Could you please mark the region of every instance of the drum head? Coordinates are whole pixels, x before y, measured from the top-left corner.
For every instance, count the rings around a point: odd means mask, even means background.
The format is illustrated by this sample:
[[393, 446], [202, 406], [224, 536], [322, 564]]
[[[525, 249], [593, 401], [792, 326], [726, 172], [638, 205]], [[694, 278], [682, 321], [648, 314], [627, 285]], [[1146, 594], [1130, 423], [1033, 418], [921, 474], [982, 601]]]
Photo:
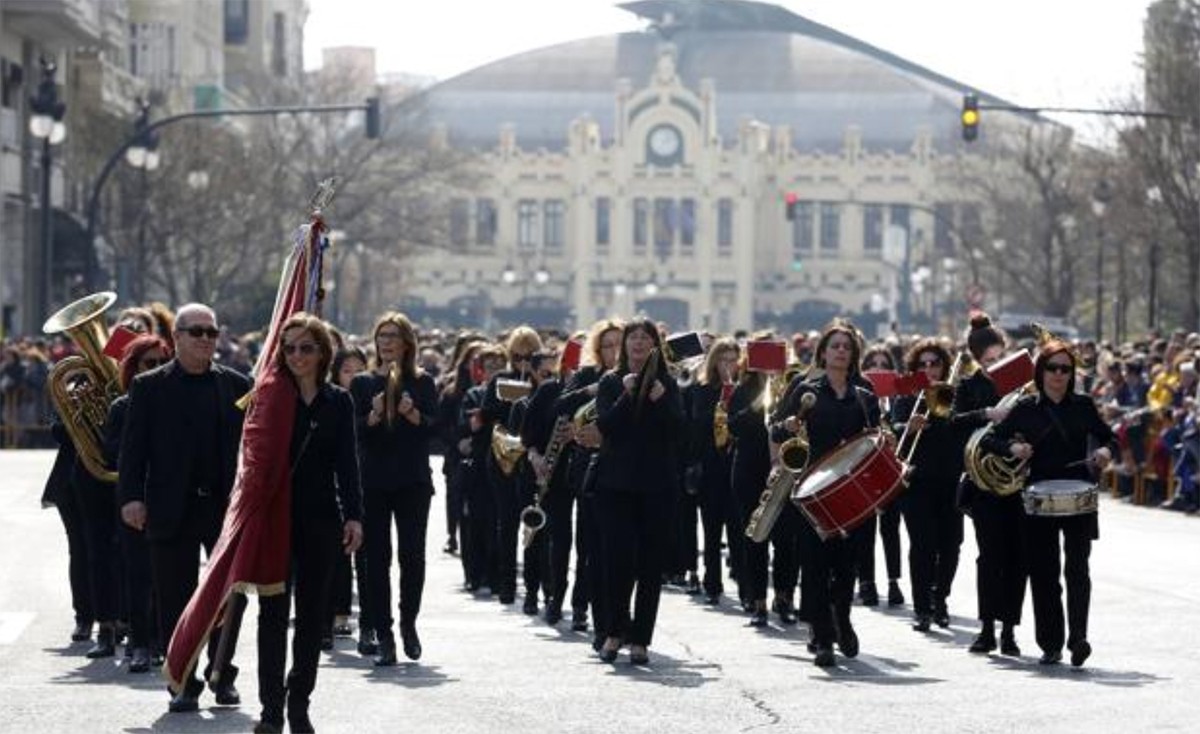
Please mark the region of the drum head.
[[840, 479], [852, 473], [876, 448], [875, 436], [868, 435], [859, 437], [840, 447], [820, 461], [805, 477], [794, 497], [802, 499], [818, 494], [832, 485]]
[[1079, 480], [1058, 479], [1060, 480], [1045, 480], [1029, 485], [1027, 492], [1042, 495], [1055, 495], [1064, 494], [1069, 495], [1086, 493], [1096, 486], [1093, 482]]

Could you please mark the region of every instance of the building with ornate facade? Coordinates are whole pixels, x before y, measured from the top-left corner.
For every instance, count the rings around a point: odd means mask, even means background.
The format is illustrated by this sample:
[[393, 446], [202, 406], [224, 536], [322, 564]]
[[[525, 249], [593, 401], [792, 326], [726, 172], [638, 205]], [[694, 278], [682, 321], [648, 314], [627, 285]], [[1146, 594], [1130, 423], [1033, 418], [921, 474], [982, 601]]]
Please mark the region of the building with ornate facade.
[[[422, 97], [423, 112], [452, 146], [477, 152], [478, 185], [451, 198], [444, 246], [424, 249], [401, 264], [401, 307], [425, 323], [505, 325], [523, 321], [580, 327], [607, 315], [641, 312], [681, 329], [815, 328], [837, 314], [853, 315], [869, 332], [895, 318], [922, 329], [937, 325], [940, 309], [960, 309], [967, 284], [958, 253], [980, 229], [981, 208], [962, 191], [961, 170], [972, 158], [961, 138], [959, 115], [967, 86], [776, 6], [737, 0], [655, 0], [622, 6], [648, 20], [648, 30], [569, 42], [499, 60], [436, 85]], [[999, 113], [988, 118], [992, 129], [1018, 121]]]

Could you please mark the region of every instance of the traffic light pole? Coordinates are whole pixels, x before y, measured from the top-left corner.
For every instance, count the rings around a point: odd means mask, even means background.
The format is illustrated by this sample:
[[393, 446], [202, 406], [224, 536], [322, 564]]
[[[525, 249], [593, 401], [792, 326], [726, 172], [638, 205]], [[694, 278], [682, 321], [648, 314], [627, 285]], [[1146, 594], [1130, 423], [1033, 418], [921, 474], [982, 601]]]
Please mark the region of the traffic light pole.
[[93, 185], [87, 207], [87, 224], [85, 236], [86, 252], [84, 267], [84, 292], [92, 293], [97, 263], [95, 241], [100, 197], [103, 186], [127, 150], [134, 146], [158, 129], [187, 119], [216, 118], [238, 116], [260, 116], [284, 114], [313, 113], [319, 114], [341, 112], [364, 111], [367, 116], [366, 132], [368, 138], [377, 138], [379, 131], [379, 97], [371, 97], [363, 104], [347, 105], [284, 106], [227, 110], [202, 110], [168, 116], [141, 126], [110, 155]]

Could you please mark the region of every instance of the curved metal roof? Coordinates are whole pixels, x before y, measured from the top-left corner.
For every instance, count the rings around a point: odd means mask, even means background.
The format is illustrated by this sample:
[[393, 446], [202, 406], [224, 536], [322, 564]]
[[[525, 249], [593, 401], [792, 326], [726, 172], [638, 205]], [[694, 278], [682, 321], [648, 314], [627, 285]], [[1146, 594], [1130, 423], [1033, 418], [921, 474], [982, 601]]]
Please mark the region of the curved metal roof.
[[603, 136], [611, 139], [617, 81], [628, 77], [635, 90], [645, 87], [654, 72], [660, 44], [667, 38], [676, 48], [676, 71], [685, 85], [696, 91], [702, 79], [711, 78], [715, 85], [719, 133], [726, 142], [735, 138], [739, 121], [747, 115], [772, 125], [790, 124], [795, 148], [801, 151], [840, 149], [847, 125], [859, 125], [866, 148], [907, 151], [922, 126], [932, 130], [936, 147], [949, 147], [959, 136], [958, 113], [966, 86], [781, 8], [761, 3], [726, 0], [642, 0], [621, 6], [652, 21], [651, 30], [577, 40], [526, 52], [482, 66], [429, 88], [422, 97], [428, 121], [445, 124], [455, 145], [493, 147], [502, 124], [513, 124], [521, 148], [564, 149], [569, 122], [585, 114], [598, 122]]

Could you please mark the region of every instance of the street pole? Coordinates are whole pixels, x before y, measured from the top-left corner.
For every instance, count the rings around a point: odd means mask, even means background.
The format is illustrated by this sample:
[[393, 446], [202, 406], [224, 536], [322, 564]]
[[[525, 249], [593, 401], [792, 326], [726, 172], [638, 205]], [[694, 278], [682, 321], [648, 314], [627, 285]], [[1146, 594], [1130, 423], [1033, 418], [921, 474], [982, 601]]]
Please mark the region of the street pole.
[[41, 253], [43, 269], [42, 297], [39, 304], [42, 314], [50, 314], [54, 299], [53, 290], [54, 280], [53, 275], [54, 263], [51, 194], [51, 169], [52, 161], [50, 140], [48, 136], [42, 141], [40, 198], [41, 212]]
[[1102, 219], [1098, 231], [1096, 267], [1096, 300], [1095, 331], [1097, 343], [1102, 341], [1103, 305], [1104, 243], [1104, 233]]

